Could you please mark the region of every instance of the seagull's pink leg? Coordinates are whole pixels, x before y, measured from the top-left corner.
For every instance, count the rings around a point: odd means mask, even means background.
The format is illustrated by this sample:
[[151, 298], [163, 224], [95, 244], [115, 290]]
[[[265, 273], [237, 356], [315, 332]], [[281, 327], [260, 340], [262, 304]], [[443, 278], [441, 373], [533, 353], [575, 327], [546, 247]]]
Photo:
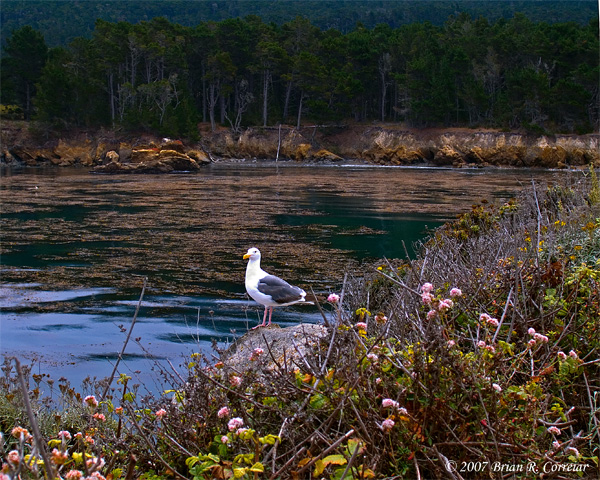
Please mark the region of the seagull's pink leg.
[[273, 307], [270, 307], [269, 312], [269, 319], [267, 325], [268, 327], [271, 323], [271, 319], [273, 311]]

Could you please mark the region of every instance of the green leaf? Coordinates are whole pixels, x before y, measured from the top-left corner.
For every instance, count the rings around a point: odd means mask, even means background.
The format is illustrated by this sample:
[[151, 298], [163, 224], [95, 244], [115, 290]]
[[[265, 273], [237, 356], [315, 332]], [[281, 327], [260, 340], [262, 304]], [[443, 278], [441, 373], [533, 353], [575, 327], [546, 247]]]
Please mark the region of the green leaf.
[[309, 403], [312, 408], [317, 409], [321, 409], [325, 406], [328, 401], [328, 400], [324, 395], [320, 394], [316, 394], [311, 397], [311, 398]]
[[323, 463], [327, 466], [328, 465], [345, 465], [347, 462], [347, 460], [343, 455], [337, 454], [333, 455], [329, 455], [323, 459]]
[[247, 473], [248, 469], [249, 468], [246, 467], [242, 468], [235, 468], [233, 469], [234, 477], [236, 478], [240, 478], [242, 477]]
[[273, 445], [279, 440], [280, 442], [280, 437], [275, 435], [270, 434], [259, 438], [260, 443], [269, 445]]
[[315, 477], [321, 475], [324, 470], [326, 466], [321, 459], [320, 459], [315, 462], [315, 468], [313, 474]]
[[253, 472], [264, 472], [264, 467], [262, 463], [258, 462], [255, 463], [255, 464], [250, 467], [250, 471]]

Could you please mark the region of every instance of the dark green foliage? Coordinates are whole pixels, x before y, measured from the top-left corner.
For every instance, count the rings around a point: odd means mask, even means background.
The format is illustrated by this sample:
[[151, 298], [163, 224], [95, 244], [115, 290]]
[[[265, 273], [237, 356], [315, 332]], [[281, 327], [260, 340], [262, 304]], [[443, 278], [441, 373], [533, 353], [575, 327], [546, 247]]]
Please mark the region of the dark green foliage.
[[121, 126], [132, 129], [145, 129], [172, 136], [194, 135], [197, 121], [210, 122], [213, 131], [219, 124], [229, 126], [238, 134], [245, 125], [261, 125], [371, 121], [396, 122], [415, 127], [490, 127], [527, 130], [537, 133], [575, 132], [584, 134], [598, 128], [599, 41], [597, 19], [584, 26], [573, 23], [534, 23], [522, 14], [492, 23], [482, 18], [474, 19], [465, 13], [450, 17], [443, 27], [428, 23], [415, 23], [395, 28], [382, 24], [370, 29], [360, 25], [345, 35], [337, 30], [322, 31], [307, 19], [299, 16], [280, 26], [265, 23], [259, 17], [231, 18], [217, 22], [203, 22], [192, 28], [157, 18], [136, 24], [98, 20], [91, 39], [77, 38], [65, 49], [52, 50], [45, 68], [46, 51], [42, 36], [27, 26], [28, 35], [19, 30], [6, 42], [4, 63], [15, 67], [4, 70], [3, 102], [21, 104], [27, 116], [33, 109], [23, 88], [29, 85], [29, 95], [37, 90], [37, 116], [42, 120], [64, 126]]

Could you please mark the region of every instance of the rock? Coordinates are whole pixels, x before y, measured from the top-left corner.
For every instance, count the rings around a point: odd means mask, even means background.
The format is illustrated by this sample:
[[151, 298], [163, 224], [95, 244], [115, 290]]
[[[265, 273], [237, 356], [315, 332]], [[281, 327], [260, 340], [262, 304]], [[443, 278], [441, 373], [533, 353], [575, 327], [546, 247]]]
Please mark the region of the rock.
[[464, 162], [464, 158], [462, 154], [450, 146], [449, 145], [445, 145], [436, 152], [433, 160], [436, 165], [448, 165], [459, 164]]
[[70, 166], [78, 163], [85, 166], [90, 166], [94, 164], [93, 157], [93, 151], [95, 150], [92, 146], [91, 141], [88, 139], [82, 142], [68, 142], [63, 139], [59, 139], [58, 144], [53, 150], [53, 154], [57, 157], [61, 159], [59, 166]]
[[131, 157], [131, 163], [142, 163], [149, 164], [157, 161], [159, 156], [159, 152], [158, 148], [141, 148], [132, 150]]
[[118, 153], [113, 150], [107, 152], [102, 163], [106, 165], [106, 164], [115, 163], [120, 163], [120, 157]]
[[182, 142], [178, 140], [174, 140], [162, 139], [164, 140], [168, 140], [167, 142], [162, 144], [160, 147], [161, 150], [165, 150], [176, 151], [176, 152], [184, 154], [185, 152], [185, 148]]
[[322, 161], [343, 161], [343, 158], [325, 149], [322, 149], [311, 155], [312, 159]]
[[303, 160], [306, 158], [311, 146], [310, 144], [302, 143], [301, 142], [296, 148], [294, 152], [290, 155], [293, 159], [298, 161]]
[[[251, 369], [257, 372], [262, 371], [266, 373], [277, 368], [277, 365], [287, 365], [289, 370], [294, 370], [296, 364], [302, 363], [302, 356], [310, 355], [311, 348], [329, 335], [327, 328], [319, 324], [302, 324], [291, 327], [281, 328], [273, 323], [270, 327], [262, 327], [248, 332], [221, 354], [221, 359], [227, 368], [231, 368], [239, 372], [247, 371]], [[260, 348], [265, 352], [254, 360], [249, 360], [255, 348]]]
[[210, 160], [205, 152], [198, 150], [191, 150], [187, 152], [188, 156], [199, 164], [207, 164], [211, 163]]

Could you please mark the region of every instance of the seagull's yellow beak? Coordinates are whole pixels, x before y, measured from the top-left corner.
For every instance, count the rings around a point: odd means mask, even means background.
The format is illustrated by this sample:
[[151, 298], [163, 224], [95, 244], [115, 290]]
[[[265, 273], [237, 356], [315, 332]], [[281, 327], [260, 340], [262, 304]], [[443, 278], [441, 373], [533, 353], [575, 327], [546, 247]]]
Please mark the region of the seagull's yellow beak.
[[243, 257], [244, 260], [248, 259], [248, 257], [249, 259], [251, 255], [249, 254], [245, 254]]

